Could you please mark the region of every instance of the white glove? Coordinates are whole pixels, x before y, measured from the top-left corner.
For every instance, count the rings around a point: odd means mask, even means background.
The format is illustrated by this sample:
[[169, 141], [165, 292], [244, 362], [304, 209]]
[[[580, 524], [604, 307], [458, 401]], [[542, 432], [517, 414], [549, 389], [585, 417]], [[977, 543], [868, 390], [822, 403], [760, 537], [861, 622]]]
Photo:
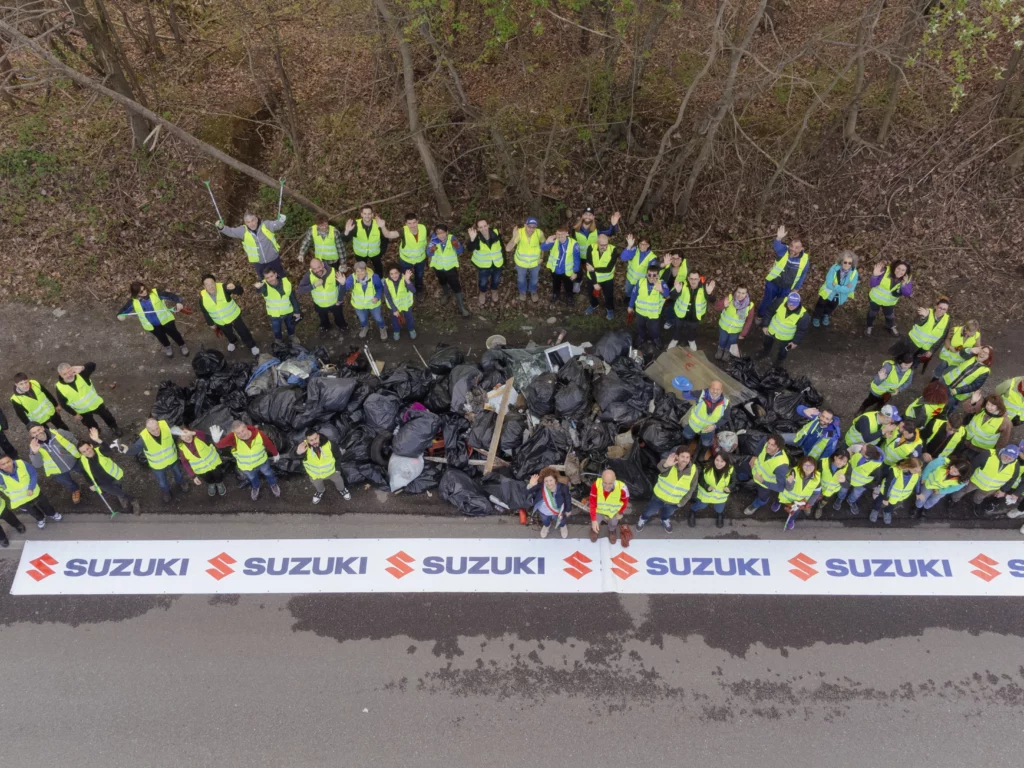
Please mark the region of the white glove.
[[216, 443], [220, 441], [223, 438], [224, 434], [223, 430], [217, 425], [212, 425], [209, 430], [212, 440]]
[[272, 457], [272, 461], [275, 465], [276, 464], [280, 461], [282, 455], [278, 454]]

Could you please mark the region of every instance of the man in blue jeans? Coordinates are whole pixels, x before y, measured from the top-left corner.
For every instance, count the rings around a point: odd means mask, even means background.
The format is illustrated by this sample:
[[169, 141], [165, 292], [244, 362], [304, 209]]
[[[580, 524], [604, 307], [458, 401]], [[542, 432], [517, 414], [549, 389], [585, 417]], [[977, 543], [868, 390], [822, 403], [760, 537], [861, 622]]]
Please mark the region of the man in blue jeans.
[[709, 452], [713, 444], [717, 426], [725, 415], [730, 405], [729, 399], [724, 394], [724, 388], [722, 382], [718, 380], [712, 380], [707, 388], [701, 392], [693, 406], [689, 410], [683, 432], [684, 437], [690, 441], [699, 435], [701, 445]]
[[296, 293], [293, 289], [291, 282], [287, 277], [281, 278], [275, 268], [267, 267], [264, 271], [264, 279], [254, 285], [264, 298], [266, 305], [266, 310], [270, 319], [272, 331], [275, 339], [282, 340], [282, 329], [286, 330], [289, 343], [294, 336], [296, 323], [301, 317], [301, 311]]
[[788, 247], [783, 241], [787, 234], [786, 226], [780, 226], [772, 246], [776, 257], [772, 267], [765, 279], [764, 294], [757, 310], [757, 324], [761, 325], [765, 320], [769, 309], [776, 300], [792, 292], [799, 291], [808, 275], [809, 258], [797, 233], [793, 232]]
[[140, 432], [137, 440], [123, 452], [133, 456], [143, 453], [149, 466], [159, 485], [164, 503], [171, 501], [171, 478], [178, 485], [183, 493], [187, 493], [190, 488], [182, 473], [177, 446], [168, 423], [151, 417], [146, 422], [145, 428]]
[[354, 265], [355, 272], [347, 278], [343, 286], [342, 291], [351, 294], [351, 303], [355, 311], [361, 327], [359, 334], [359, 338], [366, 338], [368, 331], [368, 324], [371, 314], [379, 329], [381, 341], [387, 340], [387, 333], [381, 309], [383, 293], [383, 284], [379, 276], [368, 271], [366, 263], [361, 261]]
[[230, 448], [238, 469], [244, 474], [251, 486], [250, 496], [253, 501], [258, 500], [261, 483], [261, 477], [266, 479], [272, 493], [276, 497], [280, 496], [280, 489], [276, 477], [271, 468], [271, 459], [275, 464], [280, 458], [278, 449], [268, 435], [254, 426], [237, 420], [232, 423], [232, 432], [222, 437], [221, 428], [215, 425], [210, 428], [210, 435], [216, 442], [214, 446], [218, 449]]
[[524, 227], [516, 228], [511, 239], [505, 246], [506, 252], [513, 253], [517, 274], [518, 297], [520, 302], [525, 302], [527, 293], [531, 294], [531, 300], [535, 303], [539, 300], [537, 295], [541, 252], [541, 245], [544, 240], [544, 233], [539, 228], [539, 221], [535, 218], [531, 217], [526, 220]]

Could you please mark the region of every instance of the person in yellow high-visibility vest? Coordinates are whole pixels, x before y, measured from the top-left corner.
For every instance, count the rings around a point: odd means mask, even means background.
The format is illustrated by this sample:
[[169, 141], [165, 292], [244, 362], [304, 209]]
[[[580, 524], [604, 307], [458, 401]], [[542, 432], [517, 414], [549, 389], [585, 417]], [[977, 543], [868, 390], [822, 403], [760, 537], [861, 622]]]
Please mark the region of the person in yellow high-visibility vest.
[[764, 357], [770, 354], [775, 343], [779, 342], [776, 359], [780, 364], [785, 360], [789, 352], [795, 350], [802, 341], [810, 325], [811, 315], [802, 304], [800, 295], [794, 291], [787, 296], [779, 299], [770, 309], [768, 313], [769, 325], [763, 329], [765, 336], [762, 353]]
[[[422, 291], [425, 271], [427, 263], [427, 249], [430, 237], [425, 225], [419, 222], [417, 215], [410, 211], [405, 217], [405, 225], [398, 230], [388, 230], [382, 227], [382, 232], [387, 239], [399, 239], [399, 259], [398, 264], [400, 271], [404, 272], [411, 269], [414, 273], [415, 284], [417, 291]], [[374, 271], [379, 278], [384, 271]], [[382, 220], [378, 223], [383, 224]]]
[[173, 350], [169, 342], [173, 341], [178, 345], [182, 355], [188, 356], [189, 351], [182, 335], [176, 326], [174, 312], [179, 312], [183, 310], [182, 300], [177, 294], [148, 287], [144, 283], [135, 281], [130, 286], [130, 298], [117, 313], [117, 320], [123, 321], [130, 317], [136, 317], [143, 329], [147, 331], [159, 342], [166, 357], [173, 357]]
[[691, 451], [684, 447], [669, 454], [663, 461], [658, 464], [659, 476], [653, 489], [652, 498], [638, 520], [636, 527], [637, 531], [642, 530], [648, 521], [656, 515], [660, 517], [664, 529], [670, 533], [672, 529], [671, 517], [675, 511], [683, 508], [690, 499], [696, 487], [697, 466], [693, 461]]
[[503, 253], [505, 247], [499, 231], [490, 227], [486, 219], [481, 218], [467, 230], [467, 250], [471, 257], [471, 261], [478, 271], [479, 306], [483, 308], [489, 291], [493, 305], [499, 304], [498, 289], [504, 260]]
[[723, 528], [726, 503], [737, 482], [738, 474], [722, 452], [716, 451], [711, 460], [698, 474], [696, 486], [697, 500], [691, 504], [688, 522], [689, 527], [696, 527], [696, 513], [710, 507], [715, 513], [715, 524], [717, 528]]
[[953, 326], [940, 351], [940, 358], [933, 375], [934, 379], [941, 379], [944, 373], [964, 362], [971, 354], [971, 350], [979, 346], [981, 338], [979, 321], [970, 318], [961, 326]]
[[338, 453], [330, 440], [319, 433], [314, 428], [307, 432], [306, 439], [297, 446], [295, 450], [296, 454], [303, 458], [304, 468], [314, 487], [315, 493], [312, 500], [312, 504], [319, 504], [325, 491], [325, 480], [330, 481], [345, 501], [351, 500], [351, 495], [336, 465]]
[[[350, 294], [350, 301], [355, 311], [361, 327], [359, 334], [359, 338], [365, 338], [368, 332], [370, 315], [378, 325], [381, 341], [387, 340], [387, 333], [381, 307], [384, 288], [380, 277], [369, 270], [365, 262], [355, 262], [353, 274], [348, 276], [342, 288], [343, 292]], [[400, 259], [399, 264], [403, 263]]]
[[[756, 323], [760, 325], [770, 322], [772, 306], [778, 301], [784, 301], [786, 296], [801, 289], [809, 272], [809, 256], [804, 247], [801, 233], [795, 231], [787, 233], [785, 225], [779, 227], [772, 245], [775, 257], [772, 267], [765, 277], [764, 293], [757, 309]], [[789, 233], [790, 241], [788, 246], [784, 241]]]
[[271, 328], [275, 339], [282, 340], [282, 331], [287, 331], [287, 339], [290, 343], [294, 336], [297, 321], [301, 319], [301, 310], [296, 293], [289, 278], [281, 276], [275, 268], [269, 267], [264, 270], [264, 280], [253, 284], [265, 300], [267, 314], [270, 319]]
[[116, 438], [122, 434], [115, 418], [98, 393], [92, 377], [97, 367], [94, 362], [89, 362], [82, 366], [73, 366], [65, 362], [57, 366], [58, 379], [55, 388], [58, 401], [61, 407], [73, 415], [74, 419], [88, 428], [98, 427], [96, 416], [103, 420]]
[[244, 289], [230, 280], [226, 283], [218, 282], [214, 274], [207, 274], [202, 277], [203, 288], [200, 293], [201, 309], [208, 326], [215, 331], [219, 330], [227, 340], [227, 352], [235, 351], [235, 343], [240, 337], [243, 344], [249, 348], [252, 355], [257, 356], [260, 351], [250, 331], [241, 316], [241, 309], [234, 300], [234, 296], [243, 296]]
[[877, 522], [880, 513], [882, 512], [884, 525], [891, 525], [894, 512], [904, 505], [905, 501], [916, 495], [923, 466], [918, 458], [906, 458], [893, 467], [887, 467], [883, 470], [880, 485], [873, 490], [874, 503], [868, 520], [873, 523]]
[[330, 332], [332, 314], [339, 333], [339, 338], [344, 338], [348, 325], [343, 313], [343, 303], [339, 285], [345, 281], [344, 268], [315, 258], [310, 261], [310, 269], [303, 277], [297, 289], [298, 295], [310, 294], [319, 320], [319, 333], [323, 335]]
[[1002, 397], [1007, 411], [1014, 425], [1020, 425], [1024, 419], [1024, 377], [1015, 377], [1004, 381], [996, 388], [995, 393]]
[[552, 289], [550, 301], [553, 305], [558, 301], [563, 292], [566, 305], [573, 307], [575, 299], [574, 285], [580, 270], [580, 250], [577, 241], [569, 236], [569, 226], [563, 225], [557, 228], [555, 234], [549, 237], [541, 245], [541, 249], [547, 256], [546, 267], [552, 274]]
[[545, 241], [545, 236], [536, 218], [528, 217], [524, 226], [515, 228], [512, 237], [505, 246], [506, 252], [514, 254], [514, 262], [517, 274], [518, 301], [525, 301], [528, 292], [535, 304], [538, 300], [538, 285], [541, 254], [541, 243]]
[[660, 280], [660, 269], [656, 261], [648, 265], [645, 279], [639, 281], [634, 287], [629, 300], [628, 318], [631, 322], [636, 314], [637, 330], [637, 347], [641, 346], [649, 340], [656, 346], [661, 347], [661, 321], [662, 309], [670, 294], [670, 288]]
[[378, 275], [383, 274], [383, 258], [391, 239], [398, 239], [401, 233], [388, 230], [384, 219], [376, 214], [371, 206], [365, 205], [360, 208], [360, 219], [348, 219], [341, 235], [342, 241], [351, 244], [355, 260], [369, 261]]
[[254, 214], [247, 212], [243, 216], [244, 224], [238, 227], [226, 227], [223, 221], [217, 221], [217, 227], [221, 234], [228, 237], [241, 240], [248, 261], [255, 269], [258, 280], [263, 280], [267, 267], [273, 267], [279, 276], [286, 275], [280, 260], [280, 248], [274, 233], [282, 230], [287, 217], [281, 213], [275, 221], [262, 221]]
[[724, 386], [720, 380], [712, 380], [706, 389], [700, 392], [686, 416], [683, 426], [683, 437], [687, 440], [699, 439], [702, 446], [706, 449], [710, 449], [713, 444], [717, 425], [724, 417], [729, 408], [730, 402], [728, 397], [724, 395]]
[[344, 242], [344, 235], [329, 223], [327, 216], [318, 213], [315, 223], [306, 233], [299, 247], [298, 260], [300, 264], [304, 263], [304, 257], [309, 247], [313, 246], [313, 256], [325, 264], [342, 272], [346, 271], [346, 250]]
[[597, 541], [602, 521], [607, 525], [609, 542], [614, 545], [617, 541], [620, 522], [629, 502], [629, 492], [627, 487], [622, 481], [618, 480], [614, 471], [606, 468], [598, 480], [593, 483], [589, 499], [589, 506], [591, 523], [590, 536], [591, 543]]
[[429, 265], [435, 275], [442, 290], [442, 300], [446, 300], [453, 294], [460, 314], [464, 317], [469, 317], [470, 313], [465, 307], [459, 272], [460, 265], [459, 260], [464, 249], [459, 240], [451, 235], [447, 224], [440, 223], [435, 225], [427, 249], [430, 259]]
[[950, 330], [949, 299], [942, 295], [932, 308], [918, 307], [916, 320], [906, 336], [897, 341], [891, 350], [893, 353], [910, 352], [914, 358], [915, 368], [919, 363], [923, 374], [934, 355], [942, 349]]
[[718, 325], [719, 330], [718, 345], [715, 355], [716, 360], [730, 360], [729, 356], [740, 357], [740, 351], [738, 347], [738, 341], [746, 338], [749, 333], [755, 313], [752, 309], [752, 304], [748, 289], [743, 286], [739, 286], [729, 295], [716, 301], [714, 308], [720, 313]]
[[879, 312], [883, 312], [886, 329], [894, 336], [898, 336], [899, 332], [895, 324], [895, 309], [900, 299], [912, 297], [913, 285], [909, 264], [900, 260], [894, 260], [887, 265], [883, 262], [878, 262], [875, 266], [869, 281], [869, 306], [866, 322], [866, 335], [871, 335], [874, 322]]
[[383, 280], [384, 288], [384, 296], [392, 321], [393, 338], [395, 342], [400, 340], [400, 327], [406, 327], [410, 339], [415, 340], [417, 336], [413, 312], [414, 298], [416, 292], [414, 282], [414, 273], [408, 269], [403, 276], [395, 266], [389, 270], [388, 277]]
[[581, 259], [591, 286], [590, 306], [585, 310], [585, 314], [589, 315], [594, 313], [598, 305], [598, 296], [603, 294], [607, 320], [614, 319], [615, 302], [614, 297], [614, 288], [615, 272], [617, 261], [614, 257], [615, 246], [610, 244], [608, 235], [600, 233], [597, 238], [597, 243], [589, 248], [585, 253], [581, 253]]
[[171, 480], [173, 480], [184, 494], [191, 490], [189, 485], [185, 480], [179, 461], [178, 449], [169, 424], [165, 421], [150, 417], [146, 421], [145, 427], [139, 434], [139, 438], [125, 451], [129, 455], [143, 454], [159, 486], [165, 503], [171, 501]]
[[913, 380], [914, 359], [912, 353], [904, 353], [890, 360], [885, 361], [870, 383], [868, 395], [857, 409], [858, 415], [870, 409], [874, 410], [888, 402], [890, 398], [904, 391], [909, 387]]
[[672, 287], [672, 295], [674, 299], [672, 317], [674, 326], [673, 342], [686, 344], [692, 352], [697, 350], [696, 341], [698, 329], [709, 307], [709, 300], [714, 292], [716, 285], [714, 280], [706, 282], [696, 269], [691, 269], [684, 279], [678, 279]]
[[787, 476], [784, 489], [779, 495], [778, 499], [772, 506], [772, 511], [777, 511], [784, 506], [788, 515], [783, 530], [794, 530], [796, 518], [801, 511], [810, 511], [817, 503], [821, 496], [821, 472], [817, 460], [808, 456], [800, 460], [794, 470]]
[[[46, 517], [56, 521], [62, 520], [62, 515], [54, 510], [52, 505], [41, 491], [38, 482], [38, 477], [34, 468], [22, 460], [16, 460], [6, 455], [0, 457], [0, 491], [11, 509], [6, 509], [0, 506], [4, 513], [0, 517], [19, 532], [24, 534], [25, 526], [12, 514], [20, 509], [26, 511], [36, 520], [38, 529], [46, 528]], [[5, 546], [6, 536], [0, 530], [0, 545]], [[4, 499], [0, 498], [0, 505], [4, 504]]]
[[98, 430], [90, 429], [89, 439], [80, 440], [77, 447], [81, 455], [80, 460], [82, 471], [92, 483], [92, 489], [101, 496], [112, 514], [115, 512], [106, 501], [106, 495], [116, 498], [123, 510], [131, 509], [134, 515], [140, 514], [139, 502], [124, 490], [121, 483], [124, 474], [123, 469], [103, 452]]
[[20, 372], [15, 374], [13, 393], [10, 399], [15, 413], [26, 427], [31, 423], [43, 424], [53, 428], [64, 429], [68, 428], [62, 417], [63, 410], [59, 402], [48, 389], [37, 381], [29, 378], [27, 374]]

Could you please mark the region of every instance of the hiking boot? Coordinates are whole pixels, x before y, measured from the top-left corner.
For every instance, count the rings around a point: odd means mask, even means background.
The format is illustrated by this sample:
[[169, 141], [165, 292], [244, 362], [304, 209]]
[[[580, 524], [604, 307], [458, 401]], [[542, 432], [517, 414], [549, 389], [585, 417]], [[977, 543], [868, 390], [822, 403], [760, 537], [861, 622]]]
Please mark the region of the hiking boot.
[[23, 526], [25, 525], [19, 523], [15, 528], [15, 530], [19, 533], [24, 534], [26, 531], [26, 526]]
[[366, 338], [366, 337], [368, 333], [368, 326], [362, 326], [358, 334], [359, 338]]
[[316, 492], [312, 498], [312, 502], [315, 506], [315, 504], [319, 504], [323, 496], [323, 492]]
[[189, 354], [189, 350], [187, 346], [188, 345], [182, 345], [178, 348], [180, 349], [180, 353], [184, 356], [188, 356]]
[[840, 511], [842, 506], [843, 500], [837, 497], [836, 501], [834, 502], [832, 506], [835, 511]]
[[72, 500], [73, 504], [78, 504], [81, 500], [81, 490], [76, 490], [72, 492]]
[[608, 536], [609, 543], [613, 545], [618, 542], [618, 536], [617, 532], [613, 532], [609, 531]]
[[715, 360], [726, 360], [726, 350], [720, 347], [716, 349], [715, 356]]
[[593, 530], [593, 528], [589, 528], [589, 538], [592, 543], [596, 543], [598, 539], [598, 533]]
[[717, 528], [724, 528], [724, 512], [722, 513], [716, 513], [716, 519], [715, 524]]
[[207, 492], [209, 497], [213, 497], [217, 494], [217, 489], [215, 484], [208, 484], [207, 488]]
[[410, 330], [409, 333], [409, 338], [413, 340], [417, 339], [417, 332], [414, 330]]
[[226, 487], [223, 483], [219, 483], [216, 487], [217, 487], [217, 491], [218, 495], [222, 496], [226, 496]]
[[487, 294], [485, 293], [480, 293], [478, 297], [478, 303], [479, 307], [483, 308], [486, 304]]
[[173, 357], [173, 352], [172, 348], [169, 345], [162, 348], [164, 353], [166, 357], [171, 358]]
[[234, 352], [236, 348], [235, 344], [231, 343], [227, 343], [227, 350], [230, 354], [230, 352]]
[[542, 539], [547, 537], [550, 531], [550, 523], [548, 526], [542, 527], [541, 531], [540, 532], [540, 536]]
[[869, 522], [876, 523], [878, 519], [879, 514], [877, 510], [873, 509], [869, 516]]
[[253, 356], [257, 356], [260, 354], [260, 350], [258, 346], [254, 346], [250, 348], [250, 351]]
[[641, 531], [645, 527], [647, 520], [642, 517], [638, 519], [635, 527], [637, 531]]
[[5, 537], [1, 539], [0, 540], [0, 548], [8, 548], [10, 544], [9, 540]]
[[606, 312], [606, 320], [610, 321], [614, 319], [614, 310], [608, 309]]
[[521, 302], [525, 302], [526, 298], [526, 293], [519, 293], [518, 296], [518, 301]]
[[258, 500], [260, 492], [260, 487], [252, 487], [250, 494], [251, 500], [254, 501]]
[[752, 504], [743, 510], [743, 514], [746, 516], [751, 516], [755, 514], [757, 510]]
[[820, 502], [815, 506], [814, 513], [814, 520], [820, 520], [822, 516], [823, 512], [824, 503]]
[[464, 293], [460, 292], [455, 294], [456, 301], [458, 309], [462, 317], [470, 317], [471, 313], [467, 309], [465, 305], [464, 300], [463, 294]]
[[691, 509], [688, 518], [687, 522], [688, 526], [692, 528], [696, 527], [696, 512]]
[[883, 521], [884, 525], [892, 525], [892, 513], [887, 507], [883, 513]]
[[382, 328], [379, 329], [380, 340], [385, 341], [387, 340], [387, 333], [386, 329], [382, 327]]

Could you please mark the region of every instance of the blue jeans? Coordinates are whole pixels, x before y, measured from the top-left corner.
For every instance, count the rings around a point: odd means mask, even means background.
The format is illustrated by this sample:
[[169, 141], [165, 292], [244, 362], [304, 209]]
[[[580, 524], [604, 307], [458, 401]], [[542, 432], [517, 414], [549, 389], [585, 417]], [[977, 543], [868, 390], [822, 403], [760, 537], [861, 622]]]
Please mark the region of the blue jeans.
[[76, 460], [70, 471], [63, 473], [51, 476], [54, 480], [67, 489], [72, 492], [80, 490], [79, 486], [75, 480], [71, 473], [75, 471], [84, 476], [80, 463]]
[[[543, 527], [548, 527], [558, 520], [559, 515], [553, 515], [541, 510], [538, 510], [540, 520]], [[560, 521], [556, 527], [561, 528], [565, 527], [567, 523], [567, 516], [562, 516]]]
[[[713, 442], [715, 433], [713, 432], [704, 432], [700, 433], [700, 441], [702, 446], [709, 447], [713, 445]], [[685, 439], [692, 439], [698, 434], [687, 424], [683, 429], [683, 434]]]
[[527, 268], [516, 266], [518, 291], [520, 294], [531, 293], [537, 293], [539, 276], [539, 265], [535, 267]]
[[868, 490], [868, 486], [861, 486], [857, 487], [842, 487], [838, 495], [840, 501], [847, 500], [852, 504], [855, 504], [864, 493]]
[[426, 265], [426, 259], [415, 264], [411, 264], [399, 258], [399, 269], [402, 274], [407, 270], [412, 270], [414, 274], [414, 284], [418, 292], [423, 286], [423, 281]]
[[270, 317], [272, 331], [274, 338], [278, 340], [282, 340], [282, 325], [287, 331], [288, 336], [293, 336], [295, 332], [295, 321], [293, 313], [282, 317]]
[[666, 501], [661, 499], [653, 495], [645, 510], [641, 515], [641, 519], [646, 521], [657, 515], [664, 521], [669, 519], [679, 506], [678, 504]]
[[737, 344], [739, 339], [739, 333], [735, 333], [731, 334], [720, 328], [719, 331], [719, 335], [718, 344], [719, 348], [726, 349], [732, 345]]
[[725, 502], [710, 504], [700, 501], [692, 503], [691, 511], [698, 512], [703, 510], [711, 506], [714, 510], [716, 514], [721, 514], [724, 512]]
[[372, 310], [362, 309], [355, 309], [355, 311], [361, 327], [363, 328], [367, 327], [371, 311], [374, 320], [380, 329], [385, 327], [385, 325], [380, 307], [376, 306]]
[[485, 292], [498, 289], [501, 273], [501, 267], [492, 267], [486, 268], [478, 269], [478, 287], [480, 292]]
[[175, 461], [175, 463], [161, 469], [153, 469], [151, 470], [157, 481], [160, 488], [163, 493], [169, 493], [170, 489], [170, 480], [172, 476], [175, 482], [179, 485], [184, 485], [184, 479], [181, 467], [179, 462]]
[[773, 282], [766, 282], [762, 299], [757, 308], [757, 316], [763, 318], [773, 302], [786, 292], [782, 290]]
[[257, 489], [260, 487], [260, 476], [266, 478], [268, 485], [272, 487], [278, 485], [277, 480], [271, 468], [269, 460], [252, 470], [243, 470], [243, 473], [248, 480], [252, 488]]
[[755, 510], [767, 504], [773, 495], [777, 495], [777, 492], [771, 490], [760, 486], [755, 486], [756, 490], [756, 496], [751, 505]]
[[915, 500], [915, 506], [918, 508], [930, 509], [937, 505], [944, 495], [937, 491], [927, 488], [922, 488], [921, 495], [924, 496], [924, 500]]
[[[415, 331], [414, 319], [412, 309], [402, 312], [402, 314], [406, 323], [406, 330], [411, 331]], [[392, 310], [391, 315], [391, 319], [392, 327], [394, 332], [400, 332], [401, 328], [397, 318]]]

